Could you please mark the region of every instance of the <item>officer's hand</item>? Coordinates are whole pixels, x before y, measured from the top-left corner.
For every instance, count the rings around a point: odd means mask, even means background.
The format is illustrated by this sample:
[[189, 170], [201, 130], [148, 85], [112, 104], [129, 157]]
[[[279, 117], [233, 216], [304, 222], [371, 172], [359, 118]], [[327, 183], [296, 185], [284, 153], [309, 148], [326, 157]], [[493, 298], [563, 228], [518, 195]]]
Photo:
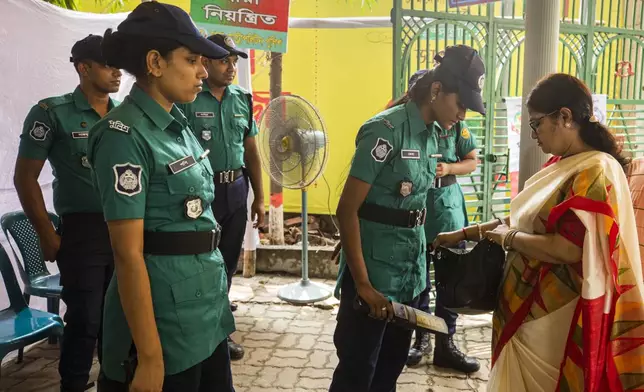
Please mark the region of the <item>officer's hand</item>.
[[448, 163], [440, 162], [437, 164], [436, 171], [436, 176], [438, 177], [442, 177], [446, 176], [450, 174], [450, 166]]
[[463, 235], [462, 231], [456, 231], [452, 232], [441, 233], [438, 235], [432, 244], [432, 250], [434, 250], [441, 246], [448, 248], [455, 246], [465, 239]]
[[134, 377], [129, 389], [129, 392], [161, 392], [163, 388], [164, 376], [165, 376], [163, 358], [155, 360], [145, 360], [139, 358], [136, 370], [135, 369]]
[[369, 316], [378, 319], [391, 321], [394, 315], [393, 308], [390, 301], [379, 292], [373, 288], [372, 284], [364, 284], [357, 287], [358, 294], [363, 301], [369, 305], [370, 311]]
[[57, 255], [59, 251], [61, 242], [61, 237], [57, 234], [55, 234], [49, 238], [45, 239], [41, 241], [41, 248], [43, 253], [43, 257], [45, 261], [54, 262], [56, 261]]
[[263, 200], [259, 200], [255, 199], [251, 206], [251, 220], [254, 222], [253, 225], [254, 228], [262, 227], [264, 222], [265, 214], [265, 209]]
[[336, 245], [334, 250], [332, 254], [331, 260], [335, 262], [336, 265], [340, 264], [339, 263], [339, 258], [341, 250], [341, 242], [338, 242]]

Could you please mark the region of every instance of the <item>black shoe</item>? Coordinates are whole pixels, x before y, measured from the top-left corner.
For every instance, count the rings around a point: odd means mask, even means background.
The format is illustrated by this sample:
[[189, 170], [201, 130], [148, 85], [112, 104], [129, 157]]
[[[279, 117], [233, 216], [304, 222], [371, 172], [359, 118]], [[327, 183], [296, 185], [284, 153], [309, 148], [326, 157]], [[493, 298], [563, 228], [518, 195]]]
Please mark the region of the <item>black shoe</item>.
[[414, 366], [420, 363], [424, 355], [428, 354], [431, 350], [432, 347], [430, 339], [430, 333], [417, 331], [415, 341], [408, 353], [407, 366]]
[[480, 368], [480, 363], [474, 358], [468, 357], [457, 348], [453, 341], [453, 337], [450, 335], [445, 335], [437, 334], [435, 340], [435, 345], [433, 363], [435, 366], [453, 369], [465, 373], [472, 373], [477, 372]]
[[230, 336], [228, 336], [228, 342], [227, 340], [230, 357], [233, 361], [242, 359], [244, 356], [244, 350], [243, 346], [234, 342]]
[[234, 312], [238, 309], [238, 305], [236, 303], [232, 303], [231, 301], [230, 305], [230, 309], [233, 313]]

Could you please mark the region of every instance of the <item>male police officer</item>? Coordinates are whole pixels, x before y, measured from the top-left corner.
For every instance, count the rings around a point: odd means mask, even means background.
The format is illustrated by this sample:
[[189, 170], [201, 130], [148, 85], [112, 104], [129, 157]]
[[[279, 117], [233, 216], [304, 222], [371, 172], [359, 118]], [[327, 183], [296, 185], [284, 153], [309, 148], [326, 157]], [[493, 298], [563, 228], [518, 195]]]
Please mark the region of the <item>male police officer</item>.
[[[254, 199], [251, 209], [251, 219], [256, 220], [255, 227], [262, 225], [265, 213], [260, 159], [255, 139], [258, 131], [252, 116], [252, 96], [240, 87], [232, 84], [237, 72], [237, 64], [239, 57], [247, 59], [249, 55], [237, 49], [232, 39], [222, 34], [216, 34], [207, 38], [231, 53], [222, 60], [203, 60], [209, 75], [203, 86], [203, 90], [193, 103], [178, 106], [184, 111], [193, 131], [202, 144], [204, 150], [211, 150], [208, 156], [215, 174], [215, 200], [212, 207], [217, 221], [222, 227], [222, 235], [219, 247], [226, 265], [229, 291], [233, 275], [237, 269], [247, 218], [248, 178], [252, 186]], [[228, 341], [231, 359], [236, 360], [241, 359], [244, 354], [243, 346], [235, 343], [230, 337]], [[231, 305], [234, 311], [237, 305]]]
[[[64, 337], [62, 341], [59, 368], [61, 379], [61, 391], [82, 391], [86, 389], [97, 339], [99, 343], [99, 361], [101, 353], [100, 337], [101, 333], [103, 300], [106, 288], [113, 274], [113, 258], [107, 226], [104, 221], [98, 193], [94, 190], [87, 158], [88, 129], [116, 105], [108, 95], [119, 91], [121, 72], [104, 64], [101, 53], [101, 36], [91, 35], [73, 45], [70, 58], [80, 78], [80, 84], [73, 93], [41, 100], [29, 113], [24, 123], [15, 170], [14, 183], [23, 208], [39, 236], [44, 259], [58, 262], [63, 289], [62, 298], [66, 305]], [[53, 168], [54, 179], [53, 186], [55, 211], [62, 219], [57, 233], [49, 220], [38, 179], [47, 158]]]

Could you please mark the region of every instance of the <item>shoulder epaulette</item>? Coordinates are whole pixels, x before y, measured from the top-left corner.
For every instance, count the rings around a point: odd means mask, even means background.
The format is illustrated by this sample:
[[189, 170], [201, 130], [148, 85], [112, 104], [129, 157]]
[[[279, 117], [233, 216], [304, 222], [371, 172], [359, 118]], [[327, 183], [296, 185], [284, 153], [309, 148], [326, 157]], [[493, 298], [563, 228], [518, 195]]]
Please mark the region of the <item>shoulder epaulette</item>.
[[38, 105], [46, 110], [52, 109], [59, 106], [73, 102], [73, 94], [69, 93], [61, 96], [52, 97], [43, 99], [44, 100], [39, 101]]

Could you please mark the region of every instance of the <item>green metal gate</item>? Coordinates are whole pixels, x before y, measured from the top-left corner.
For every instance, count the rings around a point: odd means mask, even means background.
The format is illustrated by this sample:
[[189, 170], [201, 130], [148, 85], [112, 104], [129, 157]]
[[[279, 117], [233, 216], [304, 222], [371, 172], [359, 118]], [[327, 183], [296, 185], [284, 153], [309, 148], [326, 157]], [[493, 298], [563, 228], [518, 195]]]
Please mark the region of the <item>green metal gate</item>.
[[[480, 150], [480, 163], [476, 172], [460, 179], [467, 199], [471, 222], [479, 222], [506, 215], [509, 209], [510, 187], [508, 172], [509, 157], [505, 97], [522, 97], [522, 75], [524, 51], [524, 0], [507, 1], [454, 8], [448, 7], [447, 0], [394, 0], [392, 15], [394, 40], [393, 73], [393, 94], [396, 98], [405, 92], [408, 79], [416, 70], [433, 67], [435, 52], [456, 44], [466, 44], [479, 50], [485, 62], [487, 71], [484, 98], [487, 104], [487, 115], [483, 117], [475, 113], [468, 113], [467, 124], [476, 134]], [[644, 71], [644, 2], [640, 0], [562, 0], [559, 54], [559, 71], [574, 75], [584, 80], [595, 94], [607, 94], [607, 118], [609, 126], [635, 156], [644, 156], [644, 89], [642, 75]]]

